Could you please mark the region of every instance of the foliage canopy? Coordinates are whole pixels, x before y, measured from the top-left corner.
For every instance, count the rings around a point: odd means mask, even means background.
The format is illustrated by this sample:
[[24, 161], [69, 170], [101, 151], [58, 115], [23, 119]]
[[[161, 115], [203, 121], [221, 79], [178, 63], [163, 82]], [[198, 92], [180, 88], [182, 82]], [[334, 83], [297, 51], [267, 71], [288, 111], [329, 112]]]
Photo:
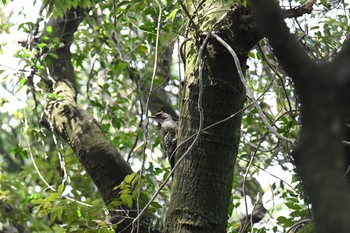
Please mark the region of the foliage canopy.
[[[20, 232], [113, 232], [117, 225], [110, 219], [110, 213], [118, 206], [137, 207], [139, 211], [149, 202], [154, 194], [159, 193], [151, 203], [147, 211], [157, 217], [149, 222], [149, 228], [162, 229], [172, 191], [172, 184], [162, 185], [170, 173], [168, 163], [162, 155], [158, 124], [147, 119], [147, 115], [164, 109], [176, 118], [181, 100], [178, 96], [184, 81], [183, 46], [188, 43], [189, 25], [201, 22], [203, 15], [196, 15], [202, 3], [194, 6], [192, 1], [138, 1], [46, 0], [39, 11], [38, 1], [32, 1], [39, 16], [36, 20], [27, 21], [25, 10], [21, 11], [15, 5], [23, 2], [2, 0], [0, 15], [0, 31], [3, 38], [17, 30], [26, 34], [30, 43], [20, 42], [23, 46], [10, 55], [14, 46], [12, 42], [0, 40], [0, 78], [1, 82], [0, 115], [1, 128], [0, 141], [0, 229], [16, 229]], [[297, 140], [301, 125], [300, 102], [292, 80], [279, 64], [267, 39], [263, 39], [249, 52], [245, 78], [252, 95], [248, 97], [242, 110], [241, 136], [232, 185], [227, 232], [239, 232], [240, 227], [251, 221], [255, 211], [261, 214], [263, 219], [254, 225], [254, 232], [284, 232], [298, 228], [312, 217], [309, 202], [303, 191], [300, 180], [296, 174], [291, 155], [294, 145], [291, 141]], [[41, 123], [46, 104], [52, 100], [64, 100], [65, 95], [50, 91], [50, 85], [56, 84], [49, 69], [60, 59], [56, 53], [57, 49], [66, 47], [61, 38], [55, 37], [55, 29], [48, 23], [50, 19], [62, 18], [71, 8], [82, 8], [86, 13], [72, 39], [70, 59], [74, 68], [75, 86], [79, 90], [76, 103], [98, 122], [105, 136], [130, 165], [134, 172], [126, 176], [123, 181], [114, 188], [119, 195], [106, 207], [103, 198], [67, 140], [62, 139], [53, 128], [45, 128]], [[322, 1], [315, 3], [312, 13], [286, 20], [288, 25], [310, 57], [319, 63], [333, 60], [349, 36], [349, 5], [344, 1]], [[206, 21], [200, 31], [212, 26], [225, 13], [217, 11], [213, 19]], [[288, 9], [308, 1], [280, 1], [280, 5]], [[4, 64], [5, 58], [13, 55], [18, 63]], [[228, 1], [222, 1], [224, 5], [237, 9]], [[241, 1], [242, 7], [247, 7], [248, 1]], [[277, 130], [273, 133], [265, 122]]]

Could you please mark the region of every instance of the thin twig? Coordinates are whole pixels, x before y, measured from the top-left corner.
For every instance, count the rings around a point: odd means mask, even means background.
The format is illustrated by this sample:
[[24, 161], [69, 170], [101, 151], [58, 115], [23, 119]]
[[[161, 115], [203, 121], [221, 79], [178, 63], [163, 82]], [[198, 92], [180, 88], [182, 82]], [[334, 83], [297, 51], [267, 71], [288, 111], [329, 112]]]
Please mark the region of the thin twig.
[[[259, 147], [262, 142], [261, 140], [258, 146], [255, 150], [253, 154], [252, 154], [247, 167], [246, 171], [244, 175], [242, 187], [243, 191], [243, 195], [245, 206], [246, 216], [248, 216], [248, 209], [246, 193], [245, 184], [247, 180], [248, 174], [250, 169], [253, 164], [254, 159]], [[239, 233], [243, 233], [243, 232], [247, 226], [248, 222], [249, 224], [249, 219], [245, 219], [243, 226], [242, 228], [241, 226]], [[265, 133], [264, 138], [266, 135]]]
[[302, 220], [298, 222], [291, 226], [287, 232], [286, 233], [292, 232], [292, 230], [293, 230], [298, 226], [300, 225], [311, 221], [311, 219], [305, 219], [303, 220]]
[[235, 64], [241, 81], [245, 87], [246, 88], [246, 92], [249, 98], [251, 99], [259, 114], [264, 123], [269, 130], [271, 132], [278, 138], [291, 143], [294, 143], [295, 140], [287, 138], [282, 135], [278, 133], [275, 127], [271, 126], [261, 108], [254, 95], [248, 85], [245, 79], [240, 63], [239, 59], [236, 53], [232, 48], [232, 47], [225, 42], [221, 37], [216, 34], [212, 32], [211, 35], [229, 51], [234, 59]]
[[[285, 86], [283, 82], [283, 79], [279, 73], [278, 74], [279, 65], [278, 65], [275, 67], [272, 65], [266, 56], [263, 50], [262, 51], [262, 47], [258, 44], [257, 49], [258, 47], [258, 50], [261, 54], [263, 58], [270, 68], [270, 69], [274, 71], [274, 76], [277, 76], [279, 79], [281, 83], [283, 91], [286, 97], [288, 103], [288, 107], [291, 114], [292, 114], [292, 105], [287, 91]], [[281, 104], [286, 108], [287, 108], [282, 100]], [[295, 120], [295, 116], [293, 115], [290, 116]]]
[[[156, 75], [158, 60], [158, 52], [159, 44], [160, 32], [162, 12], [162, 6], [158, 0], [156, 2], [158, 6], [159, 12], [157, 27], [156, 39], [155, 50], [154, 61], [153, 70], [150, 87], [147, 97], [146, 103], [145, 105], [146, 121], [144, 135], [144, 139], [145, 141], [143, 149], [143, 154], [142, 165], [139, 173], [141, 178], [143, 174], [144, 173], [146, 157], [146, 151], [149, 134], [148, 129], [149, 122], [148, 119], [148, 109], [150, 100], [150, 96], [152, 93], [154, 82]], [[133, 219], [131, 232], [134, 232], [135, 222], [137, 226], [136, 232], [139, 232], [139, 228], [140, 222], [139, 220], [142, 214], [146, 208], [143, 208], [141, 212], [140, 213], [139, 201], [135, 202], [137, 206], [137, 216], [134, 220]], [[140, 194], [140, 190], [138, 190], [138, 200], [139, 200]]]
[[[49, 189], [53, 191], [53, 192], [57, 192], [57, 190], [52, 186], [48, 183], [41, 173], [35, 161], [30, 144], [28, 133], [26, 133], [25, 132], [27, 145], [30, 157], [34, 167], [39, 177]], [[60, 194], [60, 196], [66, 199], [77, 203], [88, 207], [92, 207], [92, 205], [76, 200], [68, 196]], [[28, 129], [28, 123], [29, 122], [25, 121], [25, 129]]]
[[68, 174], [67, 173], [65, 163], [64, 156], [62, 155], [58, 146], [58, 142], [56, 137], [53, 131], [52, 134], [52, 135], [55, 146], [57, 151], [57, 155], [59, 159], [61, 170], [62, 168], [63, 174], [62, 185], [64, 185], [68, 178]]
[[[275, 175], [268, 171], [264, 168], [260, 167], [259, 165], [253, 164], [253, 166], [254, 166], [260, 170], [275, 178], [279, 180], [290, 188], [292, 188], [290, 189], [296, 192], [296, 189], [287, 182], [282, 179], [276, 175]], [[246, 159], [240, 156], [238, 156], [236, 157], [247, 162], [249, 162], [248, 159]]]
[[[181, 7], [185, 13], [188, 18], [189, 18], [190, 22], [191, 23], [192, 23], [195, 28], [197, 36], [198, 38], [199, 36], [199, 34], [200, 30], [198, 26], [194, 21], [192, 17], [188, 11], [186, 7], [182, 1], [183, 0], [180, 0], [178, 1]], [[188, 28], [190, 25], [189, 23]]]
[[[256, 196], [256, 200], [253, 206], [252, 211], [250, 215], [250, 221], [251, 229], [251, 233], [254, 233], [253, 222], [254, 211], [257, 205], [259, 204], [260, 200], [259, 200], [260, 198], [259, 191]], [[262, 206], [262, 203], [261, 204]]]

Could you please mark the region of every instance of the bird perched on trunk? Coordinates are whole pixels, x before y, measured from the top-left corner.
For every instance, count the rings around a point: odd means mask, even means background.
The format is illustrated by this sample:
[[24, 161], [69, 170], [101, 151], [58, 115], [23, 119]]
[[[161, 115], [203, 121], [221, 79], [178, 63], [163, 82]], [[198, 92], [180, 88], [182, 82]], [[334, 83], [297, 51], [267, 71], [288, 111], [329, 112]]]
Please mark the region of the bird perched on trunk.
[[174, 168], [175, 162], [174, 152], [177, 146], [177, 137], [178, 127], [176, 123], [169, 114], [168, 114], [164, 112], [159, 112], [155, 116], [149, 117], [154, 119], [161, 124], [161, 137], [164, 151], [169, 161], [171, 168], [172, 169]]

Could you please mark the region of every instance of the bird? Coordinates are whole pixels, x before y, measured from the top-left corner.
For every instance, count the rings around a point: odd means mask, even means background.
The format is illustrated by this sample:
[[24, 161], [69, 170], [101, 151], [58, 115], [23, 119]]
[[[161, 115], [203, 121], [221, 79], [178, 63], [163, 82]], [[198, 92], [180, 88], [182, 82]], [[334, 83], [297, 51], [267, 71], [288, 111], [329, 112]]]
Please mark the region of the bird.
[[154, 119], [161, 124], [161, 135], [162, 143], [165, 154], [167, 157], [170, 164], [171, 169], [173, 169], [175, 165], [175, 161], [174, 152], [177, 146], [177, 138], [178, 126], [176, 122], [174, 121], [170, 115], [162, 111], [155, 114], [156, 115], [149, 117]]

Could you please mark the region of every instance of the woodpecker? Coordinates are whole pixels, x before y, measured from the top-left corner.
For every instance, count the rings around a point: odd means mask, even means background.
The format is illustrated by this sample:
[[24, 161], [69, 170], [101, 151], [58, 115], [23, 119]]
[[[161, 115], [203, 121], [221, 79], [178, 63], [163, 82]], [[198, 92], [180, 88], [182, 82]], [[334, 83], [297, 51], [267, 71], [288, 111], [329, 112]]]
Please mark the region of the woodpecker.
[[171, 169], [174, 167], [175, 163], [175, 158], [173, 152], [175, 151], [177, 144], [177, 137], [178, 127], [177, 125], [170, 115], [164, 112], [159, 112], [155, 116], [149, 117], [154, 119], [161, 124], [161, 136], [163, 147], [165, 153], [168, 158], [171, 168]]

